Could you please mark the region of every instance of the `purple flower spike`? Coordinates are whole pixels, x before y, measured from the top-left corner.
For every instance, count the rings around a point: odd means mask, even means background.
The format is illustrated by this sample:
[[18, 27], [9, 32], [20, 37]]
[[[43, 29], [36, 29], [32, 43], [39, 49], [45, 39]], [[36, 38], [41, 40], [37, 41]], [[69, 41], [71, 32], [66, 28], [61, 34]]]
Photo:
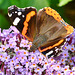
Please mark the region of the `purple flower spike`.
[[9, 29], [5, 30], [3, 30], [2, 34], [1, 31], [1, 27], [0, 30], [0, 64], [1, 68], [0, 71], [0, 75], [11, 75], [9, 74], [14, 75], [75, 75], [75, 29], [74, 32], [72, 34], [67, 37], [66, 36], [66, 41], [64, 45], [63, 45], [61, 49], [62, 49], [61, 56], [53, 57], [48, 58], [43, 55], [39, 52], [39, 50], [34, 51], [36, 52], [29, 52], [30, 48], [32, 44], [32, 42], [29, 42], [25, 37], [21, 35], [19, 31], [13, 26], [12, 25]]

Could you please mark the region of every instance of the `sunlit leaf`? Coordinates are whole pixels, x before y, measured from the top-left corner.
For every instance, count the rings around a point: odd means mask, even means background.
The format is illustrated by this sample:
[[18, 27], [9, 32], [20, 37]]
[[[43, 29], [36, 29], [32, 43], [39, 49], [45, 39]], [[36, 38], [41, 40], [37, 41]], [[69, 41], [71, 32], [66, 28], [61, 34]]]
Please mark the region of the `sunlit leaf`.
[[73, 0], [59, 0], [59, 2], [58, 6], [61, 6], [59, 7], [63, 6], [72, 1]]
[[0, 4], [2, 4], [4, 0], [0, 0]]

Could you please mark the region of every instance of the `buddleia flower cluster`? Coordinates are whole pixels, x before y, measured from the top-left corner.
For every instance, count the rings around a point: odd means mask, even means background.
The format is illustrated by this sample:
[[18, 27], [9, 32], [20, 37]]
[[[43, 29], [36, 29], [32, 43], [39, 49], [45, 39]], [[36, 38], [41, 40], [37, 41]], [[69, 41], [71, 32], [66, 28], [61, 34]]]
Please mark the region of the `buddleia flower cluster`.
[[47, 59], [47, 57], [46, 57], [39, 52], [39, 50], [36, 50], [32, 52], [29, 52], [31, 45], [32, 47], [32, 42], [29, 42], [25, 37], [21, 35], [15, 27], [11, 26], [10, 28], [6, 30], [4, 28], [2, 32], [1, 31], [1, 27], [0, 30], [0, 75], [75, 75], [75, 29], [73, 33], [66, 38], [67, 39], [65, 44], [63, 45], [62, 50], [61, 56], [55, 57], [51, 57]]

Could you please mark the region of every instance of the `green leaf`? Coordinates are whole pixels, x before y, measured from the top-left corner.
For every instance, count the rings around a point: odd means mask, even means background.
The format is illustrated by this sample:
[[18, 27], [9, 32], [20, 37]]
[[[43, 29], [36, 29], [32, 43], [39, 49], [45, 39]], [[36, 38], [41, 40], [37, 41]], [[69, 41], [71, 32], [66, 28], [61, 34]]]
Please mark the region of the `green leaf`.
[[4, 29], [9, 28], [9, 23], [6, 18], [6, 17], [0, 14], [0, 28]]
[[0, 0], [0, 6], [2, 4], [4, 0]]
[[22, 8], [31, 6], [35, 7], [39, 10], [41, 8], [49, 6], [48, 0], [10, 0], [12, 5], [15, 5], [19, 7], [23, 7]]
[[0, 9], [5, 10], [6, 9], [11, 5], [10, 0], [3, 0], [2, 4], [0, 5]]
[[63, 6], [72, 1], [73, 0], [59, 0], [59, 2], [58, 6], [61, 6], [59, 7]]
[[10, 0], [12, 5], [15, 5], [21, 8], [28, 7], [33, 5], [35, 0]]
[[45, 7], [49, 7], [49, 5], [48, 0], [35, 0], [33, 6], [37, 8], [37, 10], [38, 10]]
[[21, 4], [20, 0], [10, 0], [10, 1], [12, 5], [21, 6]]

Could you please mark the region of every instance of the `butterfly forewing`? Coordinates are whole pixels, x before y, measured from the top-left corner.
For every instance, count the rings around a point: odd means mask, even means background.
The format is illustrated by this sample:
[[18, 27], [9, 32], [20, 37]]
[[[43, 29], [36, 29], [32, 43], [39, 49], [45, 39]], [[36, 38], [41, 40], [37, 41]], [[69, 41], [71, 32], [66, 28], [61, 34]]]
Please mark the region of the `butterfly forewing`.
[[14, 6], [10, 6], [8, 9], [8, 16], [10, 17], [11, 21], [16, 28], [21, 32], [23, 36], [25, 36], [28, 40], [33, 41], [34, 36], [35, 38], [36, 32], [36, 18], [37, 14], [36, 9], [32, 7], [24, 8], [19, 8], [13, 5]]
[[44, 9], [38, 12], [38, 19], [37, 26], [38, 34], [41, 35], [45, 35], [49, 38], [46, 40], [50, 41], [48, 40], [53, 40], [57, 38], [61, 37], [65, 36], [64, 37], [68, 34], [66, 33], [67, 31], [64, 27], [64, 26], [60, 21], [59, 23], [56, 19], [55, 20], [53, 16], [48, 15], [45, 11], [45, 9]]
[[[65, 38], [67, 35], [67, 30], [65, 29], [63, 24], [55, 19], [53, 16], [48, 15], [45, 11], [45, 9], [43, 9], [39, 11], [37, 15], [37, 26], [38, 36], [36, 36], [40, 39], [38, 40], [39, 42], [36, 41], [35, 43], [33, 40], [34, 45], [36, 42], [39, 48], [40, 47], [44, 46], [44, 47], [48, 45], [52, 45], [52, 43], [55, 44], [54, 40], [59, 41], [62, 39], [66, 39]], [[43, 39], [45, 39], [46, 40], [41, 40]], [[35, 40], [37, 40], [36, 38]], [[43, 35], [43, 38], [42, 37]], [[41, 36], [41, 39], [40, 38]], [[41, 44], [40, 45], [40, 43], [41, 43]]]

